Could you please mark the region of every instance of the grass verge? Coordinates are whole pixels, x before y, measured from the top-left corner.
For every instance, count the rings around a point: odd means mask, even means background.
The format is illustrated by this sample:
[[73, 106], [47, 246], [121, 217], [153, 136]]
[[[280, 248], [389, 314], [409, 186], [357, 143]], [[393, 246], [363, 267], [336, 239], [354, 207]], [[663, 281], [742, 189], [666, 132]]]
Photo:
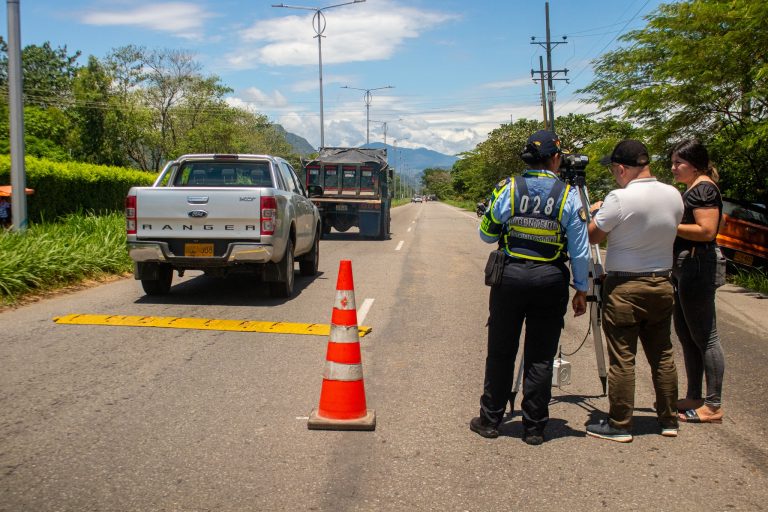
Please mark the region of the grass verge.
[[121, 274], [131, 270], [132, 264], [125, 247], [124, 215], [118, 213], [101, 216], [90, 214], [73, 214], [66, 217], [60, 222], [33, 225], [24, 233], [6, 231], [0, 232], [0, 304], [11, 305], [24, 295], [37, 292], [48, 291], [82, 281], [112, 274]]
[[446, 199], [442, 201], [450, 205], [472, 212], [476, 211], [477, 203], [470, 200], [462, 200]]
[[763, 294], [768, 295], [768, 274], [765, 272], [758, 269], [747, 270], [743, 269], [738, 269], [736, 273], [732, 277], [732, 282], [737, 285]]

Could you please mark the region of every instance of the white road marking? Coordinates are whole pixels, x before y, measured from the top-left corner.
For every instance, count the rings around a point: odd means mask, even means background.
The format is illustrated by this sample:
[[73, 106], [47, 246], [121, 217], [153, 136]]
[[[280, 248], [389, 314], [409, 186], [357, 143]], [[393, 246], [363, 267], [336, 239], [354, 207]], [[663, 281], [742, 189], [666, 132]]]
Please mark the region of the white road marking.
[[300, 416], [295, 418], [298, 420], [307, 420], [310, 418], [307, 416]]
[[370, 309], [374, 301], [374, 298], [366, 298], [358, 309], [357, 312], [357, 317], [358, 325], [362, 324]]
[[397, 251], [401, 250], [402, 247], [404, 243], [404, 241], [400, 241], [396, 247], [395, 250]]
[[412, 228], [413, 227], [409, 227], [407, 230], [407, 232], [411, 232]]

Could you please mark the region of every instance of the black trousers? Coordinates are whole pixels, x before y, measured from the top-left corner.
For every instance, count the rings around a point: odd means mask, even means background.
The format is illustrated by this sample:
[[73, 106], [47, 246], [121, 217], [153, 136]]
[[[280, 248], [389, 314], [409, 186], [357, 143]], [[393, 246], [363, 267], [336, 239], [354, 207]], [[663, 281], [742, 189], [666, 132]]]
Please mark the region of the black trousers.
[[514, 368], [522, 326], [525, 321], [523, 396], [521, 407], [524, 427], [527, 431], [542, 432], [548, 420], [548, 405], [551, 398], [552, 367], [564, 321], [569, 296], [568, 287], [570, 273], [563, 263], [540, 263], [522, 260], [514, 260], [505, 266], [502, 284], [491, 287], [489, 306], [488, 341], [484, 386], [480, 414], [485, 422], [496, 426], [501, 423], [514, 380]]

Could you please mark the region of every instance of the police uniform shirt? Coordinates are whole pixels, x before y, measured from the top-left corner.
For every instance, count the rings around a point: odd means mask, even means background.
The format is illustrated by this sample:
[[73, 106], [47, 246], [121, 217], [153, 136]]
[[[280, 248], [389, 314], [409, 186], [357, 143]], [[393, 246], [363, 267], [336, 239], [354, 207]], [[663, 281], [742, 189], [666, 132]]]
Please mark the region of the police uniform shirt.
[[[590, 255], [586, 222], [586, 217], [583, 212], [580, 199], [575, 189], [569, 187], [560, 222], [564, 229], [567, 240], [567, 252], [570, 258], [574, 287], [580, 291], [588, 291], [588, 271]], [[498, 241], [501, 235], [501, 228], [512, 216], [511, 200], [514, 195], [514, 180], [506, 179], [497, 185], [489, 212], [485, 216], [479, 230], [480, 238], [487, 243], [494, 243]], [[544, 170], [529, 170], [523, 173], [531, 195], [547, 196], [551, 187], [550, 179], [559, 179], [554, 173]], [[483, 222], [490, 222], [495, 229], [488, 230], [489, 234], [482, 231]]]

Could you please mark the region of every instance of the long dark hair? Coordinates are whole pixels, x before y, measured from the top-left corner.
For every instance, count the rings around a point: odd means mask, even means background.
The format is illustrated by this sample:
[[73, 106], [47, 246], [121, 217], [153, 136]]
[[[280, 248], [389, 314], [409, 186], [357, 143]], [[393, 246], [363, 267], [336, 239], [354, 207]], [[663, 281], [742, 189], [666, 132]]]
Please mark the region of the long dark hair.
[[693, 165], [696, 169], [716, 182], [719, 180], [719, 174], [716, 169], [711, 163], [707, 149], [699, 140], [694, 138], [681, 141], [674, 145], [670, 152], [670, 158], [676, 154], [681, 158]]

